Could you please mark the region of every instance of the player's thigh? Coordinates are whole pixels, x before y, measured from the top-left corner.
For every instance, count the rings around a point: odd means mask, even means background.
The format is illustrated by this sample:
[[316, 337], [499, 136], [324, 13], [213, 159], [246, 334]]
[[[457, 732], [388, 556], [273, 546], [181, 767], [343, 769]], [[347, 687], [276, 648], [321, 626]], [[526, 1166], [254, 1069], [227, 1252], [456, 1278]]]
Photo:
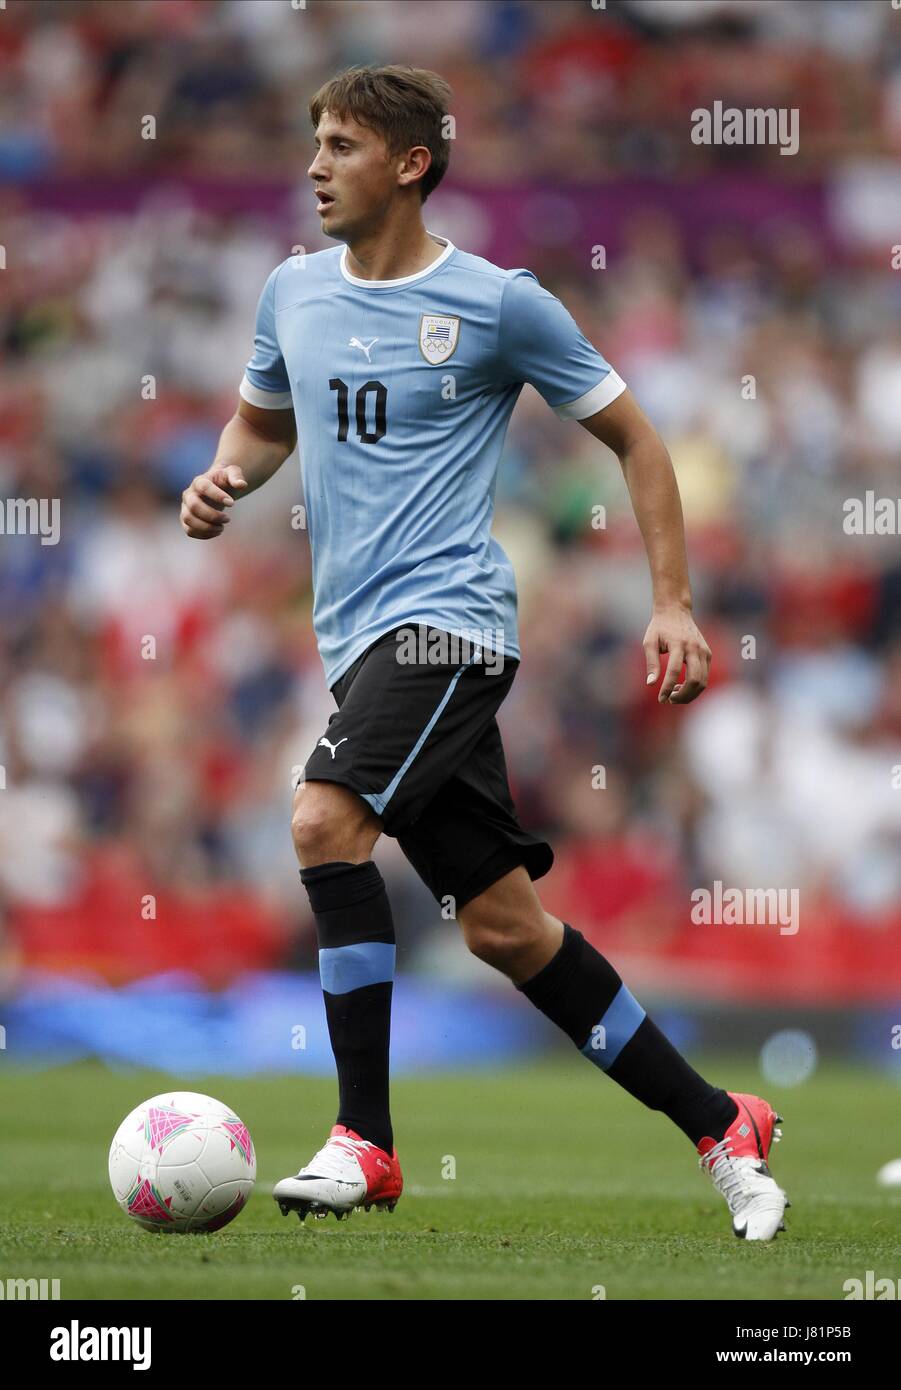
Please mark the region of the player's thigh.
[[520, 825], [509, 787], [498, 722], [493, 719], [469, 758], [431, 800], [414, 823], [396, 836], [402, 850], [447, 917], [456, 919], [463, 908], [522, 865], [530, 882], [546, 874], [554, 861], [550, 845]]
[[337, 782], [358, 793], [382, 821], [383, 833], [399, 838], [460, 767], [469, 767], [475, 749], [509, 689], [517, 666], [509, 659], [500, 675], [471, 656], [466, 660], [405, 661], [400, 646], [391, 634], [372, 649], [346, 689], [339, 689], [340, 708], [330, 716], [326, 734], [319, 740], [305, 763], [304, 780], [308, 783], [320, 779]]

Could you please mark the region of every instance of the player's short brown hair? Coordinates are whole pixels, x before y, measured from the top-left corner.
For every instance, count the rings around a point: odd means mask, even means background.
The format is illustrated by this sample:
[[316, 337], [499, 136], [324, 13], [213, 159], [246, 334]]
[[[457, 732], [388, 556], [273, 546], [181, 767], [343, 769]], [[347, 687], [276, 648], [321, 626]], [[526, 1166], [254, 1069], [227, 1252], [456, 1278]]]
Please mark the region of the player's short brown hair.
[[318, 126], [322, 113], [327, 110], [339, 119], [352, 119], [382, 135], [391, 158], [416, 145], [426, 146], [431, 154], [431, 164], [418, 184], [422, 203], [440, 182], [449, 165], [450, 143], [444, 124], [452, 94], [449, 84], [435, 72], [407, 65], [396, 64], [384, 66], [357, 66], [346, 69], [325, 83], [315, 94], [308, 105], [314, 129]]

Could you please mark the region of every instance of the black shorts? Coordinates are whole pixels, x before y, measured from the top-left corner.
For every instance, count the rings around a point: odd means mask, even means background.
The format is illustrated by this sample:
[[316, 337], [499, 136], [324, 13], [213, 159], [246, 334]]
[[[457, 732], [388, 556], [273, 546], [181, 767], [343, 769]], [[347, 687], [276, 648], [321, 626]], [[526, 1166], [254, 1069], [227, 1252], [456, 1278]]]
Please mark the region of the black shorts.
[[452, 896], [452, 913], [521, 863], [534, 881], [549, 871], [554, 859], [552, 848], [519, 825], [508, 783], [502, 740], [495, 715], [512, 684], [519, 662], [505, 655], [501, 669], [493, 654], [474, 646], [451, 647], [448, 634], [447, 660], [406, 662], [398, 659], [397, 627], [376, 640], [331, 687], [338, 708], [305, 766], [304, 780], [334, 781], [358, 793], [381, 818], [383, 832], [395, 839], [438, 903]]

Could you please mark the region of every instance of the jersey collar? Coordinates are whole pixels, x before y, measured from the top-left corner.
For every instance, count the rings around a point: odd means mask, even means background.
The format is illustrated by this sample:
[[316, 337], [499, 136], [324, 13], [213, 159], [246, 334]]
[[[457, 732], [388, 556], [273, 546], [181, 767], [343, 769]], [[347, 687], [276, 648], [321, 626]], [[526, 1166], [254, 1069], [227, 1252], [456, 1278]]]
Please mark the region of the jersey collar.
[[422, 270], [406, 277], [383, 280], [369, 280], [354, 276], [347, 268], [346, 262], [347, 254], [347, 246], [343, 247], [339, 263], [342, 277], [352, 285], [366, 289], [378, 289], [399, 287], [413, 283], [431, 274], [446, 262], [456, 248], [447, 238], [437, 236], [426, 229], [428, 234], [438, 241], [444, 244], [444, 249], [438, 257]]

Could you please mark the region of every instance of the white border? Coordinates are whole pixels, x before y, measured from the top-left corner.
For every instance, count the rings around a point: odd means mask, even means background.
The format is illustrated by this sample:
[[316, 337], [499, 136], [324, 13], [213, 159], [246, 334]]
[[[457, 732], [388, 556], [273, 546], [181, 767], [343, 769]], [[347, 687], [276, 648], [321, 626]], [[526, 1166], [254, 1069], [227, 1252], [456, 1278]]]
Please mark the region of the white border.
[[272, 392], [263, 390], [254, 385], [245, 374], [240, 384], [239, 391], [240, 396], [250, 404], [259, 408], [276, 410], [293, 408], [293, 399], [290, 392]]
[[625, 381], [611, 368], [607, 375], [596, 385], [576, 400], [553, 408], [559, 418], [581, 420], [589, 417], [607, 406], [627, 389]]

